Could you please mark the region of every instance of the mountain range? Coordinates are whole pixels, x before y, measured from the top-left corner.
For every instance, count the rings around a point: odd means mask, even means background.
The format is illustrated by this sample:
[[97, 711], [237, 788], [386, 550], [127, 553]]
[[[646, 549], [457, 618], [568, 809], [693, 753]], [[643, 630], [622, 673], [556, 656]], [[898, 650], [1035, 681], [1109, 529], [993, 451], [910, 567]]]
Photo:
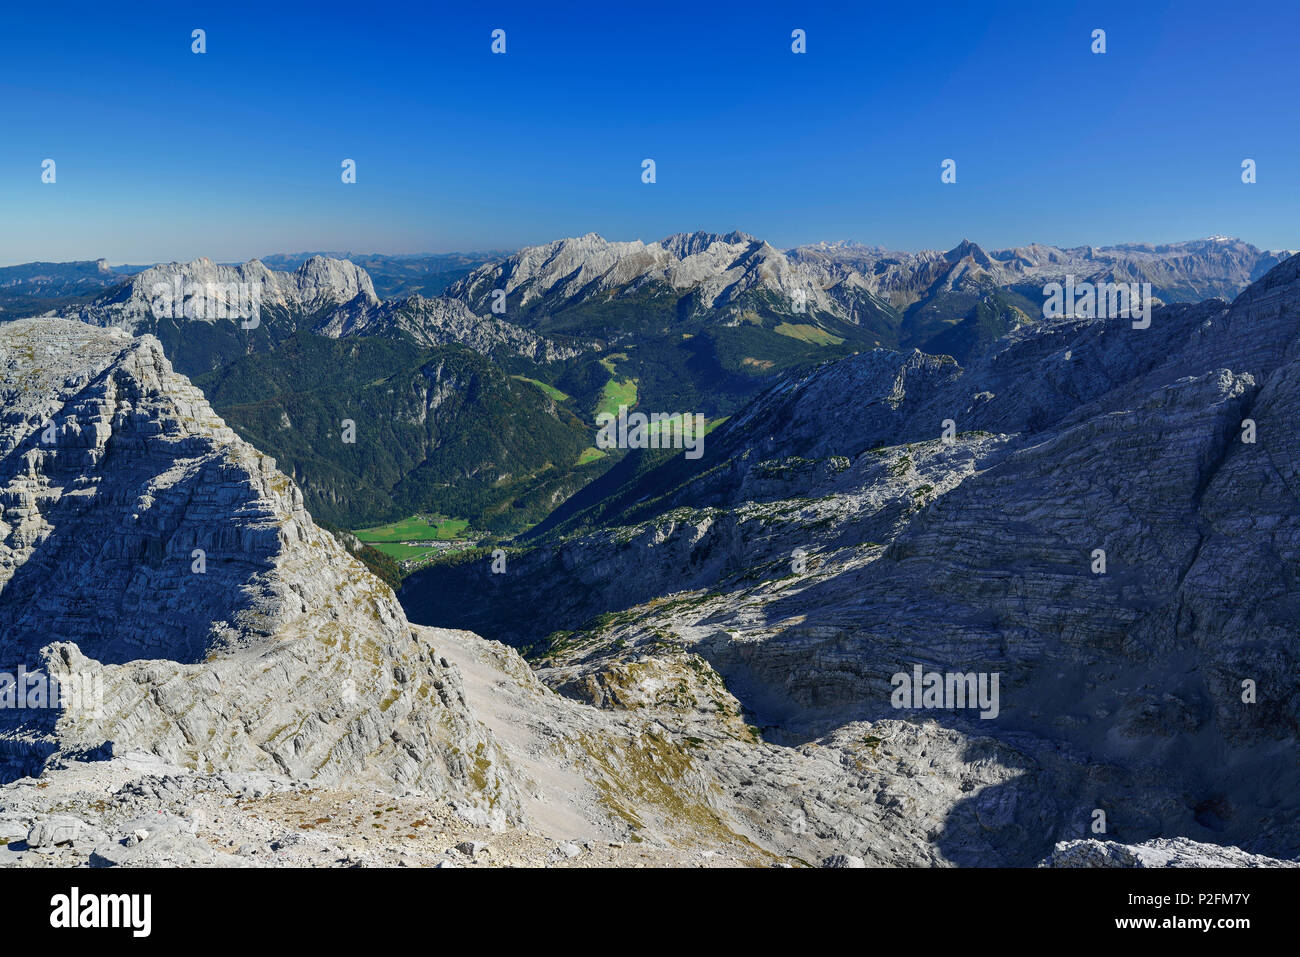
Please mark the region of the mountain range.
[[[0, 710], [0, 860], [29, 864], [396, 863], [400, 843], [416, 863], [478, 860], [491, 840], [507, 862], [991, 865], [1289, 864], [1300, 856], [1295, 563], [1300, 562], [1294, 418], [1300, 413], [1300, 258], [1274, 263], [1233, 243], [1122, 253], [1144, 277], [1220, 283], [1226, 297], [1157, 305], [1145, 329], [1122, 317], [1043, 317], [1014, 303], [1087, 256], [1025, 264], [965, 243], [950, 254], [894, 264], [840, 248], [785, 254], [741, 235], [690, 234], [638, 249], [585, 236], [477, 267], [438, 296], [383, 300], [355, 264], [308, 258], [291, 273], [206, 262], [153, 268], [49, 316], [0, 323], [0, 670], [94, 679], [99, 707]], [[406, 577], [396, 595], [313, 517], [363, 515], [372, 502], [393, 513], [457, 508], [512, 539], [447, 556]], [[642, 408], [690, 394], [708, 398], [711, 426], [698, 459], [673, 449], [590, 450], [593, 411], [612, 400]], [[148, 291], [175, 280], [261, 283], [261, 321], [155, 315]], [[895, 694], [913, 671], [1000, 678], [984, 710]], [[983, 332], [961, 356], [902, 345], [968, 323], [964, 296], [985, 307]], [[788, 338], [810, 359], [727, 366], [725, 329], [748, 329], [742, 351]], [[850, 279], [877, 322], [898, 317], [889, 348], [838, 334], [865, 324], [835, 288]], [[817, 268], [842, 277], [788, 310]], [[678, 365], [674, 345], [709, 342]], [[1108, 275], [1133, 275], [1109, 252]]]
[[[822, 243], [783, 251], [742, 232], [673, 235], [655, 243], [609, 242], [593, 234], [508, 253], [420, 257], [357, 256], [369, 267], [319, 254], [277, 256], [232, 266], [201, 259], [118, 272], [105, 263], [37, 264], [0, 270], [0, 290], [26, 304], [9, 314], [44, 312], [156, 336], [179, 371], [195, 379], [237, 431], [280, 460], [303, 488], [313, 514], [335, 525], [356, 528], [423, 510], [467, 519], [480, 538], [515, 534], [547, 518], [560, 503], [607, 469], [632, 468], [582, 437], [599, 411], [616, 411], [619, 404], [667, 413], [698, 412], [716, 424], [782, 376], [873, 348], [918, 349], [968, 363], [1012, 330], [1041, 318], [1044, 283], [1061, 280], [1147, 282], [1161, 300], [1231, 297], [1285, 255], [1222, 238], [1166, 245], [1063, 248], [1039, 245], [987, 252], [967, 240], [947, 252], [898, 253], [849, 243]], [[182, 290], [189, 284], [258, 287], [258, 321], [156, 311], [156, 289]], [[368, 454], [338, 440], [343, 420], [360, 416], [373, 436], [393, 437], [415, 429], [395, 453]], [[447, 361], [461, 370], [448, 381], [476, 383], [467, 409], [439, 406]], [[514, 408], [528, 425], [500, 443], [486, 437]], [[344, 359], [359, 354], [386, 357], [384, 366]], [[386, 295], [377, 290], [370, 272], [385, 276]], [[298, 366], [310, 355], [312, 374], [304, 379]]]

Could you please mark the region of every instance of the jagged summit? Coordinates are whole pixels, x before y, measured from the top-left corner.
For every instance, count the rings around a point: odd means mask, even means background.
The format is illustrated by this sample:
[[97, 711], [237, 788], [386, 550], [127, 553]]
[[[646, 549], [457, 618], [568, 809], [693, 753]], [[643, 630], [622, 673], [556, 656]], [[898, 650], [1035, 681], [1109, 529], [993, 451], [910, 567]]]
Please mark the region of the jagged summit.
[[693, 311], [723, 310], [743, 300], [748, 293], [767, 293], [788, 302], [798, 290], [816, 310], [828, 310], [831, 305], [819, 287], [788, 262], [784, 253], [749, 235], [738, 231], [722, 235], [704, 232], [675, 234], [655, 243], [607, 241], [594, 234], [524, 249], [500, 263], [481, 267], [448, 289], [448, 295], [464, 300], [477, 311], [485, 309], [494, 290], [501, 289], [526, 313], [535, 315], [551, 313], [599, 297], [635, 296], [657, 287], [678, 295], [691, 291], [697, 296]]
[[686, 233], [677, 233], [660, 240], [658, 244], [679, 259], [704, 252], [716, 243], [720, 243], [731, 246], [759, 243], [758, 239], [746, 233], [738, 231], [722, 234], [700, 231]]
[[963, 259], [968, 257], [981, 266], [992, 266], [992, 261], [982, 248], [977, 244], [967, 239], [963, 239], [958, 245], [945, 254], [945, 258], [950, 262], [956, 263]]

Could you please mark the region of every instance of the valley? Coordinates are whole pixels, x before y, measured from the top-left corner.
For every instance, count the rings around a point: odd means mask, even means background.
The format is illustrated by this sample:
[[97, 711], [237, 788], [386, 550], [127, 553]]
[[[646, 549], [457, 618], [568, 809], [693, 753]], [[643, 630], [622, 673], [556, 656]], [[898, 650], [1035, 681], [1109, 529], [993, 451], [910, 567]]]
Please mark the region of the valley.
[[433, 516], [414, 515], [404, 520], [373, 528], [358, 529], [353, 532], [358, 541], [373, 548], [398, 562], [403, 574], [407, 574], [442, 555], [448, 555], [474, 548], [477, 542], [470, 532], [467, 520]]

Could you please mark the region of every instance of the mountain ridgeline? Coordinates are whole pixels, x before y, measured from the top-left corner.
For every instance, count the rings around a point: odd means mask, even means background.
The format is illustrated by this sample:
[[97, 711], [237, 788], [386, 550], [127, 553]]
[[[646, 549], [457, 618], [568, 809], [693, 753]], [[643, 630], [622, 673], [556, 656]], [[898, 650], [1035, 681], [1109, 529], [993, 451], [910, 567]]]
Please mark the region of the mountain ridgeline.
[[[510, 537], [552, 516], [548, 527], [660, 455], [593, 448], [595, 414], [625, 405], [647, 411], [700, 413], [716, 424], [783, 377], [877, 348], [919, 350], [968, 362], [981, 356], [1002, 336], [1039, 319], [1045, 282], [1064, 279], [1147, 281], [1161, 299], [1232, 296], [1281, 257], [1237, 241], [1217, 239], [1173, 245], [1066, 249], [1037, 245], [991, 252], [965, 241], [947, 252], [898, 253], [841, 242], [780, 250], [745, 233], [673, 235], [656, 243], [608, 242], [593, 234], [496, 256], [356, 257], [354, 262], [311, 253], [226, 266], [208, 260], [115, 270], [104, 264], [32, 264], [0, 270], [0, 289], [20, 303], [11, 315], [46, 311], [158, 338], [172, 363], [207, 391], [215, 407], [241, 435], [272, 455], [299, 481], [313, 515], [349, 529], [425, 511], [466, 519], [480, 536]], [[158, 290], [182, 293], [189, 285], [258, 291], [257, 316], [193, 313]], [[344, 442], [345, 421], [354, 423], [353, 441]]]

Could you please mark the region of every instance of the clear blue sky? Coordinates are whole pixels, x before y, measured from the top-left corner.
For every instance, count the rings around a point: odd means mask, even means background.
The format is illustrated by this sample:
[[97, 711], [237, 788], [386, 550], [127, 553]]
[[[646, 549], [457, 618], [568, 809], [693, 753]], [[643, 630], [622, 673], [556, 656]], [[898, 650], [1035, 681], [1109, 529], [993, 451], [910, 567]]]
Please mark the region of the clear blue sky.
[[[0, 35], [0, 263], [107, 257], [113, 263], [210, 257], [224, 261], [308, 248], [406, 253], [510, 247], [593, 231], [612, 239], [655, 239], [677, 231], [743, 229], [783, 247], [823, 239], [850, 239], [902, 249], [949, 248], [965, 236], [991, 248], [1034, 241], [1068, 244], [1179, 240], [1228, 233], [1269, 248], [1300, 246], [1299, 7], [1293, 2], [1105, 2], [653, 3], [332, 5], [6, 4]], [[1258, 162], [1258, 183], [1242, 185], [1239, 164], [1248, 156]], [[507, 29], [508, 54], [490, 54], [490, 31]], [[940, 162], [957, 160], [958, 184], [940, 184]], [[191, 54], [191, 29], [206, 28], [208, 53]], [[343, 158], [358, 162], [358, 184], [339, 182]], [[1107, 29], [1108, 53], [1090, 53], [1090, 32]], [[807, 30], [808, 54], [790, 53], [790, 32]], [[641, 160], [656, 159], [658, 183], [641, 184]], [[57, 184], [40, 183], [41, 160], [56, 159]]]

